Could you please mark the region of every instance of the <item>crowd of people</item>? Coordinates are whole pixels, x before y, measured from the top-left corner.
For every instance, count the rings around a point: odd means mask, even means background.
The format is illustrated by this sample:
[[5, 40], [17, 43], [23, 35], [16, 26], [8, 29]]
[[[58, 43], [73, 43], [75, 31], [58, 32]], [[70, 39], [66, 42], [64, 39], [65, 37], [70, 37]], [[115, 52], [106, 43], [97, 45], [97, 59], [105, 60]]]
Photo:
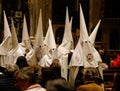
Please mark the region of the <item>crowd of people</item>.
[[[52, 24], [50, 19], [49, 18], [49, 23], [48, 30], [45, 37], [44, 42], [45, 43], [41, 43], [43, 42], [42, 38], [34, 37], [37, 39], [34, 41], [39, 41], [40, 43], [35, 42], [36, 45], [32, 46], [29, 39], [23, 38], [23, 39], [22, 43], [16, 43], [16, 46], [11, 49], [11, 51], [0, 57], [5, 58], [3, 57], [8, 56], [7, 59], [9, 60], [5, 60], [4, 66], [0, 66], [0, 89], [3, 91], [104, 91], [104, 86], [103, 88], [104, 80], [101, 74], [102, 69], [99, 69], [99, 62], [106, 64], [106, 68], [110, 66], [110, 57], [109, 57], [104, 49], [97, 51], [93, 46], [95, 41], [93, 40], [95, 36], [91, 36], [95, 33], [93, 32], [89, 37], [87, 31], [88, 30], [81, 29], [80, 33], [81, 37], [80, 38], [81, 40], [77, 42], [77, 44], [74, 51], [72, 38], [69, 36], [68, 38], [68, 34], [71, 35], [71, 31], [67, 31], [68, 30], [71, 30], [72, 18], [69, 23], [68, 21], [70, 20], [66, 17], [66, 21], [67, 19], [65, 27], [65, 31], [62, 43], [61, 44], [57, 49], [56, 46], [52, 29]], [[113, 91], [117, 91], [116, 88], [119, 84], [117, 84], [118, 79], [117, 81], [118, 76], [116, 74], [113, 86]], [[80, 7], [80, 15], [81, 13], [80, 22], [84, 24], [79, 27], [85, 27], [83, 13], [82, 15], [82, 10]], [[27, 26], [25, 22], [23, 28]], [[99, 20], [98, 25], [101, 24]], [[23, 34], [28, 34], [26, 33], [25, 33], [23, 30]], [[24, 23], [25, 21], [25, 16], [24, 18]], [[71, 59], [75, 59], [73, 60], [71, 62]], [[42, 36], [42, 34], [38, 36]], [[16, 41], [12, 41], [13, 43]], [[25, 37], [25, 35], [24, 36], [21, 37]], [[38, 40], [41, 39], [41, 41]], [[65, 40], [70, 40], [68, 41]], [[70, 65], [67, 64], [72, 64]], [[74, 74], [71, 73], [73, 72]]]
[[78, 86], [72, 86], [66, 79], [61, 76], [61, 68], [59, 62], [59, 60], [53, 60], [53, 63], [49, 66], [51, 67], [42, 67], [39, 65], [29, 65], [27, 62], [26, 58], [23, 56], [19, 56], [17, 60], [15, 65], [7, 65], [6, 69], [1, 67], [0, 82], [0, 89], [2, 89], [2, 91], [103, 91], [103, 87], [102, 89], [101, 85], [103, 82], [103, 81], [100, 76], [98, 69], [93, 67], [89, 67], [81, 70], [82, 74], [82, 77], [81, 77], [84, 83]]

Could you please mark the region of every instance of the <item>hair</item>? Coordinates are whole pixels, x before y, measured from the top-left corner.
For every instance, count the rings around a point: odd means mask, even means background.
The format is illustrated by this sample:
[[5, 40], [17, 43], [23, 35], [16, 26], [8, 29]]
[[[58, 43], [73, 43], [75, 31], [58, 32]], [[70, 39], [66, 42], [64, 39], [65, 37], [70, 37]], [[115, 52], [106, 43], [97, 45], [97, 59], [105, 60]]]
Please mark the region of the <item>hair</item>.
[[48, 81], [46, 87], [47, 91], [75, 91], [75, 88], [70, 85], [70, 83], [63, 78], [56, 78], [58, 79], [50, 80]]
[[16, 65], [18, 65], [19, 68], [22, 68], [28, 66], [27, 60], [24, 56], [20, 56], [17, 58]]
[[[41, 69], [38, 70], [38, 68], [34, 66], [28, 66], [28, 67], [25, 67], [16, 72], [15, 74], [14, 77], [16, 77], [19, 78], [20, 80], [25, 80], [28, 79], [30, 84], [34, 84], [34, 83], [37, 83], [40, 74], [41, 76], [42, 72], [39, 72], [39, 71], [41, 71]], [[38, 73], [39, 72], [39, 73]]]
[[93, 67], [86, 67], [88, 68], [84, 68], [83, 71], [83, 75], [87, 80], [88, 81], [94, 81], [99, 84], [102, 83], [103, 83], [103, 81], [101, 77], [100, 78], [100, 74], [97, 68]]

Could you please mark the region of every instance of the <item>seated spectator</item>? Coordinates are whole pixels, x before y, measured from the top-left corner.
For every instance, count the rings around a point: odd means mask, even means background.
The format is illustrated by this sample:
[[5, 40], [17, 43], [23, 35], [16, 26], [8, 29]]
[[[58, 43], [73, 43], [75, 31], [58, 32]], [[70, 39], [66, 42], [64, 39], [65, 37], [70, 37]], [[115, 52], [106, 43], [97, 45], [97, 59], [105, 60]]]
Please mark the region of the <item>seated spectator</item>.
[[63, 78], [56, 78], [58, 79], [50, 80], [48, 81], [46, 87], [47, 91], [75, 91], [75, 88], [70, 85], [70, 83]]
[[36, 67], [30, 66], [27, 67], [25, 67], [16, 72], [14, 76], [16, 81], [15, 86], [21, 89], [21, 91], [46, 91], [45, 88], [44, 88], [39, 84], [37, 83], [39, 76], [38, 77], [39, 73], [43, 73], [41, 72], [37, 72], [42, 70], [37, 70]]
[[98, 83], [98, 81], [102, 83], [104, 81], [100, 78], [98, 70], [96, 68], [92, 67], [87, 67], [89, 68], [85, 68], [83, 71], [83, 75], [82, 80], [83, 78], [84, 85], [82, 85], [78, 86], [77, 91], [103, 91], [103, 89]]
[[1, 91], [21, 91], [13, 85], [16, 83], [14, 83], [15, 81], [13, 76], [16, 71], [18, 70], [18, 66], [14, 65], [7, 65], [5, 70], [3, 74], [2, 73], [3, 77], [1, 78], [0, 79], [0, 87]]
[[16, 66], [17, 64], [20, 69], [24, 67], [28, 66], [27, 60], [24, 56], [19, 56], [17, 59], [16, 64]]

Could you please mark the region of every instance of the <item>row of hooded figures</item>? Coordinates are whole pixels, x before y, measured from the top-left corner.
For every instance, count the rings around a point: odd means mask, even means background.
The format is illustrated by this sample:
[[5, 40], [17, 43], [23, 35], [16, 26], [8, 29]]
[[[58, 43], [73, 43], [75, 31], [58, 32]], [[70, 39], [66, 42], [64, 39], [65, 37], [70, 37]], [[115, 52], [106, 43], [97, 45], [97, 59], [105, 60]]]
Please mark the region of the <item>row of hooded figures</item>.
[[[72, 17], [69, 22], [68, 6], [67, 8], [66, 6], [66, 13], [65, 26], [63, 38], [62, 43], [57, 47], [56, 48], [56, 43], [54, 37], [51, 20], [49, 18], [49, 24], [47, 32], [45, 37], [43, 37], [42, 20], [42, 13], [40, 8], [40, 14], [38, 22], [38, 26], [36, 32], [34, 44], [35, 45], [31, 46], [30, 40], [28, 32], [26, 19], [24, 15], [24, 18], [22, 36], [22, 42], [20, 43], [18, 43], [17, 36], [15, 31], [14, 22], [12, 18], [11, 21], [11, 32], [7, 21], [6, 15], [4, 10], [4, 37], [3, 41], [0, 45], [0, 64], [2, 67], [6, 67], [6, 65], [13, 64], [15, 64], [18, 57], [21, 56], [25, 56], [27, 60], [30, 65], [37, 64], [38, 64], [42, 67], [50, 67], [54, 59], [58, 59], [61, 66], [61, 76], [65, 78], [65, 79], [69, 79], [69, 82], [73, 85], [74, 85], [76, 77], [79, 72], [79, 69], [81, 66], [85, 68], [88, 67], [93, 67], [98, 68], [101, 76], [102, 78], [102, 71], [101, 66], [98, 65], [102, 63], [102, 61], [99, 54], [95, 48], [94, 45], [95, 40], [96, 36], [101, 20], [100, 19], [98, 23], [96, 26], [93, 31], [89, 37], [87, 30], [83, 13], [81, 5], [80, 6], [80, 36], [77, 44], [74, 48], [73, 43], [75, 41], [73, 41], [71, 29], [72, 29]], [[68, 63], [69, 54], [72, 53], [72, 55], [69, 60], [69, 62]], [[68, 71], [69, 68], [69, 73]]]

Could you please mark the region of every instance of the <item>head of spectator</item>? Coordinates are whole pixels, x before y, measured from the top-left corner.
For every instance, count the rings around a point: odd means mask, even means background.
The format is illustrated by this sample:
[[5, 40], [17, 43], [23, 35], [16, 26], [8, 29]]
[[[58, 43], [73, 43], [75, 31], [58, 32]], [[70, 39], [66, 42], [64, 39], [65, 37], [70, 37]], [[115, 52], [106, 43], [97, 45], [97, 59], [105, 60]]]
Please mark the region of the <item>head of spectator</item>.
[[22, 91], [27, 90], [29, 91], [29, 89], [36, 91], [35, 89], [44, 89], [40, 86], [41, 85], [37, 83], [38, 78], [38, 74], [42, 73], [40, 71], [39, 73], [37, 72], [42, 70], [38, 70], [36, 67], [30, 66], [26, 67], [25, 67], [16, 72], [14, 75], [16, 81], [15, 86], [21, 89]]
[[28, 66], [27, 60], [24, 56], [19, 56], [17, 59], [16, 64], [16, 66], [17, 64], [20, 69], [24, 67]]
[[53, 70], [53, 73], [57, 76], [54, 78], [58, 78], [61, 77], [61, 67], [60, 63], [58, 59], [53, 59], [53, 61], [51, 65], [50, 66], [52, 72]]
[[51, 67], [44, 67], [42, 68], [42, 72], [43, 78], [41, 83], [44, 88], [48, 80], [52, 80], [58, 78], [62, 77], [61, 76], [61, 69], [60, 64], [58, 59], [54, 59], [51, 65], [49, 66]]
[[75, 91], [75, 88], [70, 85], [70, 83], [63, 78], [56, 78], [58, 79], [50, 80], [48, 81], [46, 87], [47, 91]]
[[35, 72], [36, 77], [36, 81], [37, 83], [41, 83], [42, 77], [42, 71], [40, 70], [42, 70], [41, 66], [36, 64], [37, 65], [31, 65], [31, 68], [32, 66]]
[[104, 83], [103, 82], [103, 81], [97, 68], [93, 67], [86, 67], [88, 68], [84, 68], [83, 71], [83, 77], [82, 78], [84, 83], [94, 82], [98, 84]]

